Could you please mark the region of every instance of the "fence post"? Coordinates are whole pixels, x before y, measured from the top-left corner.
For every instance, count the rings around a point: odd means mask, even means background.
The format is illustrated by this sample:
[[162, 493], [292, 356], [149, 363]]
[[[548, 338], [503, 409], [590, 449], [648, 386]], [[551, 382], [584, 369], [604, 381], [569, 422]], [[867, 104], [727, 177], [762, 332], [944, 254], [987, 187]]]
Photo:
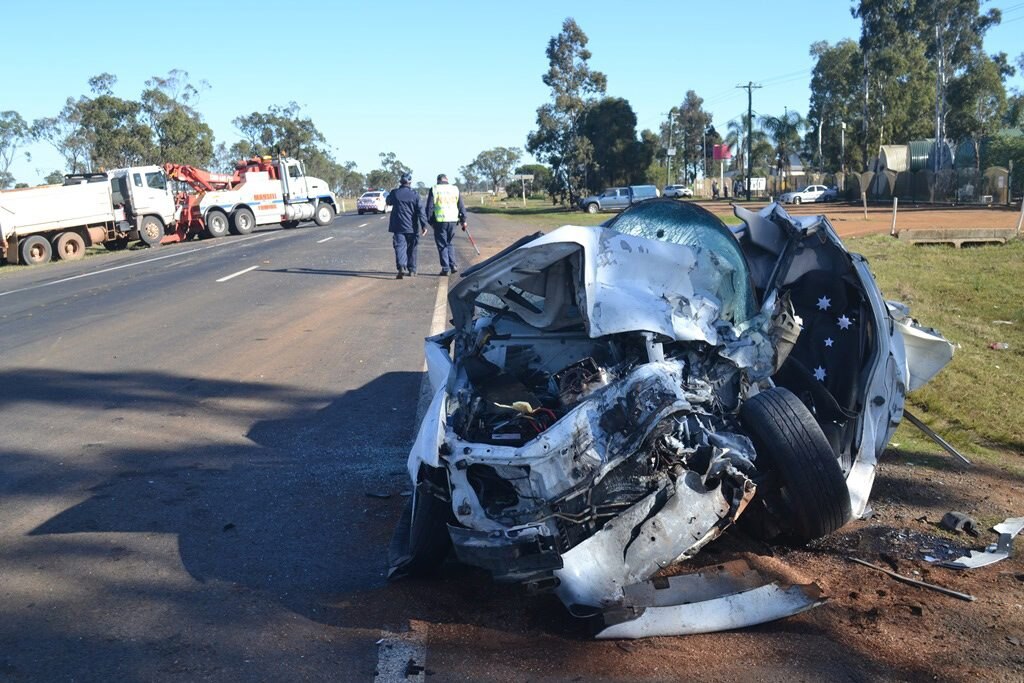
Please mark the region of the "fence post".
[[893, 202], [892, 221], [890, 233], [890, 236], [896, 236], [897, 232], [896, 231], [897, 207], [898, 207], [898, 197], [893, 197]]
[[863, 208], [863, 212], [864, 220], [868, 220], [867, 211], [866, 192], [862, 191], [861, 196]]

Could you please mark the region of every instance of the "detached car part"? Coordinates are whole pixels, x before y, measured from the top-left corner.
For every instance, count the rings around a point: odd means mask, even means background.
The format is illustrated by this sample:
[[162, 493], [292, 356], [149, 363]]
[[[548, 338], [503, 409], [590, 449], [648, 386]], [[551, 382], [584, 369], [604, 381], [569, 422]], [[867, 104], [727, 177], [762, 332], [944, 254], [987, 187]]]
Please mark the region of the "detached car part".
[[[696, 633], [695, 618], [711, 630], [761, 622], [739, 617], [741, 605], [762, 622], [818, 604], [811, 591], [770, 584], [710, 596], [700, 580], [670, 593], [686, 603], [718, 600], [712, 606], [646, 613], [635, 592], [664, 568], [693, 556], [736, 522], [760, 538], [802, 543], [829, 534], [865, 511], [877, 457], [901, 418], [908, 382], [926, 382], [953, 348], [938, 333], [918, 327], [899, 307], [900, 321], [890, 312], [862, 258], [847, 252], [826, 218], [791, 218], [776, 204], [758, 213], [735, 209], [745, 225], [733, 231], [700, 206], [654, 199], [632, 207], [600, 227], [565, 226], [547, 235], [532, 235], [468, 270], [448, 295], [455, 328], [426, 341], [426, 357], [433, 396], [410, 453], [407, 469], [416, 488], [391, 543], [391, 577], [429, 572], [453, 549], [459, 561], [489, 570], [496, 580], [521, 582], [534, 591], [554, 591], [576, 616], [633, 614], [644, 622], [611, 633]], [[913, 330], [928, 362], [905, 352], [902, 329]]]

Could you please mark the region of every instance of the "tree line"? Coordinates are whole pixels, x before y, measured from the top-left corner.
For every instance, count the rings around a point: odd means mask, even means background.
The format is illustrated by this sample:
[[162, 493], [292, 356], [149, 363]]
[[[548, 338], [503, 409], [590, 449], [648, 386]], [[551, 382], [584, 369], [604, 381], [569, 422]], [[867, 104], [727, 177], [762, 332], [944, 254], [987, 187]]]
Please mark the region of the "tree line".
[[1024, 167], [1024, 137], [998, 134], [1007, 129], [1024, 132], [1024, 91], [1007, 92], [1006, 79], [1024, 67], [1024, 52], [1012, 62], [1006, 53], [986, 54], [983, 45], [984, 34], [1002, 21], [999, 8], [981, 12], [979, 0], [854, 0], [850, 13], [862, 23], [859, 40], [847, 39], [833, 45], [823, 41], [811, 44], [809, 53], [815, 60], [810, 82], [811, 95], [806, 115], [789, 108], [781, 114], [759, 113], [749, 124], [743, 119], [730, 119], [721, 135], [698, 93], [688, 89], [679, 105], [672, 107], [660, 130], [636, 132], [636, 116], [626, 99], [607, 97], [607, 76], [589, 67], [588, 37], [571, 17], [545, 48], [550, 68], [541, 78], [551, 91], [550, 100], [537, 108], [536, 129], [528, 135], [527, 149], [551, 168], [547, 191], [554, 200], [575, 204], [583, 194], [610, 185], [659, 181], [688, 183], [711, 168], [714, 145], [726, 144], [742, 176], [749, 161], [755, 176], [789, 176], [794, 158], [811, 169], [829, 173], [864, 170], [881, 144], [903, 144], [915, 139], [974, 140], [976, 163], [1006, 164], [1012, 158], [1018, 163], [1016, 187]]
[[117, 77], [106, 72], [88, 79], [89, 94], [67, 98], [64, 107], [54, 115], [28, 122], [15, 111], [0, 112], [0, 190], [16, 185], [10, 169], [20, 150], [33, 141], [50, 144], [63, 158], [64, 169], [56, 169], [44, 178], [47, 183], [61, 183], [64, 173], [91, 172], [135, 165], [177, 163], [223, 172], [233, 171], [235, 161], [257, 155], [284, 153], [302, 160], [309, 174], [323, 179], [339, 194], [351, 196], [368, 187], [395, 187], [402, 172], [412, 171], [391, 152], [380, 153], [380, 167], [363, 175], [352, 161], [338, 162], [332, 155], [324, 135], [296, 103], [269, 106], [266, 111], [240, 115], [232, 120], [240, 139], [233, 143], [215, 142], [214, 133], [197, 109], [198, 101], [209, 85], [205, 81], [193, 82], [187, 71], [173, 70], [163, 77], [155, 76], [147, 81], [137, 101], [113, 95]]

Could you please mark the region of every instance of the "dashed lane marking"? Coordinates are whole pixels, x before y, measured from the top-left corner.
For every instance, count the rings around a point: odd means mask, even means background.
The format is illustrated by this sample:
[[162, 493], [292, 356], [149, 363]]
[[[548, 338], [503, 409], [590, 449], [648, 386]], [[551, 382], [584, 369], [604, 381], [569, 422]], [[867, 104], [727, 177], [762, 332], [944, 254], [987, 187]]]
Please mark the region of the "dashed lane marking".
[[255, 265], [221, 278], [217, 279], [216, 282], [219, 283], [225, 282], [239, 276], [257, 269], [261, 266]]
[[318, 244], [321, 244], [331, 240], [335, 238], [335, 236], [330, 236], [323, 239], [317, 241]]
[[367, 223], [363, 223], [356, 227], [362, 228], [360, 227], [365, 227], [369, 224]]

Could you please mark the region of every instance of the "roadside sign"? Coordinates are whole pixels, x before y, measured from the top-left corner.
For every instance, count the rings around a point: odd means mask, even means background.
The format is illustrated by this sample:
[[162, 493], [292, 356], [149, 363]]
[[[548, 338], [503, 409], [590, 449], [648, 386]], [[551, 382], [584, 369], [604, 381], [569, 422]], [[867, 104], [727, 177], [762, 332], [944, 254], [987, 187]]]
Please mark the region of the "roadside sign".
[[675, 156], [676, 154], [676, 148], [674, 147], [669, 147], [667, 150], [667, 156]]
[[533, 181], [535, 177], [533, 174], [516, 174], [511, 176], [511, 180], [529, 181]]

